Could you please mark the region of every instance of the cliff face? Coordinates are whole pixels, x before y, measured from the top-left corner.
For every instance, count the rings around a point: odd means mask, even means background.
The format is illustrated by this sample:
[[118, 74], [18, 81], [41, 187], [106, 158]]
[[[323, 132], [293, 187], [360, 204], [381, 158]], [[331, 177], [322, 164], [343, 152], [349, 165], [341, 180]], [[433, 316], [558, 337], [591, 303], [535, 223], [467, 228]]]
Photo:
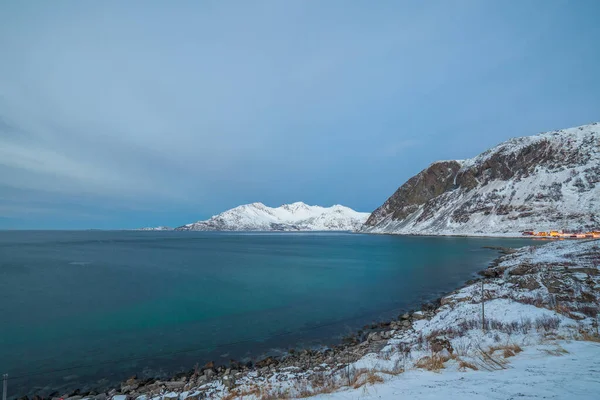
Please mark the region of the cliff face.
[[389, 216], [394, 220], [403, 220], [413, 213], [418, 210], [420, 206], [452, 189], [454, 185], [454, 179], [460, 169], [462, 164], [458, 161], [441, 161], [433, 164], [415, 176], [411, 178], [404, 184], [381, 206], [374, 211], [366, 222], [366, 225], [373, 226], [383, 219]]
[[436, 162], [407, 181], [380, 207], [372, 213], [362, 230], [375, 233], [438, 234], [517, 234], [522, 230], [571, 229], [596, 229], [600, 223], [599, 213], [600, 181], [600, 125], [595, 124], [509, 140], [471, 159], [460, 161], [446, 161]]

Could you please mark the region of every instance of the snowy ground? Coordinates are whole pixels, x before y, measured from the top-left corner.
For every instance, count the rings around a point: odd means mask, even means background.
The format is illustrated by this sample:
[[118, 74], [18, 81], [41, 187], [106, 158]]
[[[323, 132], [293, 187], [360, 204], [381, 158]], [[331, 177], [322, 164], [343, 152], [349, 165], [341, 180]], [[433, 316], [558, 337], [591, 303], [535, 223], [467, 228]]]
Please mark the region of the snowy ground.
[[362, 399], [469, 399], [509, 399], [513, 398], [534, 399], [600, 399], [600, 342], [558, 342], [562, 349], [560, 355], [551, 355], [546, 352], [559, 348], [555, 346], [531, 346], [513, 358], [505, 369], [493, 371], [476, 371], [462, 372], [456, 369], [456, 363], [448, 363], [446, 369], [439, 373], [419, 370], [408, 371], [383, 383], [350, 390], [344, 390], [330, 394], [318, 395], [314, 399], [337, 399], [341, 400]]

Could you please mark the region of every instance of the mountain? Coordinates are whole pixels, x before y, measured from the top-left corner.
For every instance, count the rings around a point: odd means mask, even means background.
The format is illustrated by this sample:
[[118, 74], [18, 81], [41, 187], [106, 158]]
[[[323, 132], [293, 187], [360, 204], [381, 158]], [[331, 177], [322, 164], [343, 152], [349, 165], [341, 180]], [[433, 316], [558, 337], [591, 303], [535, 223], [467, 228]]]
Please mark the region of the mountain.
[[177, 228], [177, 230], [218, 231], [346, 231], [355, 230], [361, 227], [368, 217], [370, 213], [362, 213], [340, 205], [335, 205], [330, 207], [310, 206], [301, 202], [297, 202], [274, 208], [268, 207], [261, 203], [255, 203], [239, 206], [214, 216], [207, 220], [190, 224]]
[[146, 231], [169, 231], [174, 229], [169, 227], [163, 226], [159, 226], [157, 227], [146, 227], [137, 229], [135, 230]]
[[559, 229], [586, 230], [600, 227], [600, 126], [596, 123], [588, 125], [509, 140], [471, 159], [435, 162], [402, 185], [385, 203], [374, 211], [366, 222], [361, 231], [373, 233], [468, 235], [504, 234], [517, 235], [526, 230], [546, 230]]

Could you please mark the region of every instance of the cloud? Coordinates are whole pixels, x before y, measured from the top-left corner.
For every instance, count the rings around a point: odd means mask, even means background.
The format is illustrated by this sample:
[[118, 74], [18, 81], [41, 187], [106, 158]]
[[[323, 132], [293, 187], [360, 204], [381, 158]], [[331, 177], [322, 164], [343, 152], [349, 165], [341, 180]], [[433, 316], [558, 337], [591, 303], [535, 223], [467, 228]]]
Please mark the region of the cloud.
[[[385, 174], [400, 155], [406, 162], [428, 164], [449, 149], [423, 145], [440, 142], [447, 131], [454, 129], [458, 143], [477, 146], [478, 130], [458, 130], [475, 119], [499, 140], [514, 133], [502, 130], [500, 115], [520, 97], [565, 79], [545, 79], [547, 53], [531, 52], [537, 40], [552, 44], [565, 35], [551, 24], [564, 13], [560, 2], [541, 9], [533, 5], [492, 5], [475, 0], [451, 4], [443, 0], [426, 3], [387, 3], [373, 7], [339, 1], [323, 3], [285, 2], [197, 3], [100, 2], [46, 2], [31, 7], [21, 2], [0, 3], [0, 206], [3, 194], [10, 192], [23, 207], [56, 209], [78, 202], [101, 213], [107, 208], [171, 211], [196, 210], [199, 218], [248, 200], [274, 204], [301, 200], [317, 203], [346, 203], [346, 197], [360, 209], [374, 208], [393, 184]], [[536, 70], [537, 81], [519, 72]], [[516, 65], [531, 56], [535, 64]], [[366, 153], [384, 155], [364, 161]], [[584, 111], [583, 102], [569, 106]], [[561, 102], [554, 110], [567, 110]]]

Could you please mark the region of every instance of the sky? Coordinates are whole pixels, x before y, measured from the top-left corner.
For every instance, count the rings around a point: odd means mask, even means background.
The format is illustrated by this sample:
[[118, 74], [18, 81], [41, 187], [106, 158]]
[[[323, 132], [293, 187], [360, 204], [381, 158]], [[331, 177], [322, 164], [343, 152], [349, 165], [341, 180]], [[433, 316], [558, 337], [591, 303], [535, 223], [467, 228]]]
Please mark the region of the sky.
[[297, 201], [327, 206], [339, 203], [361, 211], [372, 211], [409, 178], [438, 159], [466, 159], [510, 138], [600, 121], [600, 2], [595, 0], [561, 1], [548, 0], [314, 1], [56, 1], [0, 0], [0, 229], [114, 229], [164, 225], [178, 226], [205, 218], [241, 204], [260, 201], [272, 207]]

